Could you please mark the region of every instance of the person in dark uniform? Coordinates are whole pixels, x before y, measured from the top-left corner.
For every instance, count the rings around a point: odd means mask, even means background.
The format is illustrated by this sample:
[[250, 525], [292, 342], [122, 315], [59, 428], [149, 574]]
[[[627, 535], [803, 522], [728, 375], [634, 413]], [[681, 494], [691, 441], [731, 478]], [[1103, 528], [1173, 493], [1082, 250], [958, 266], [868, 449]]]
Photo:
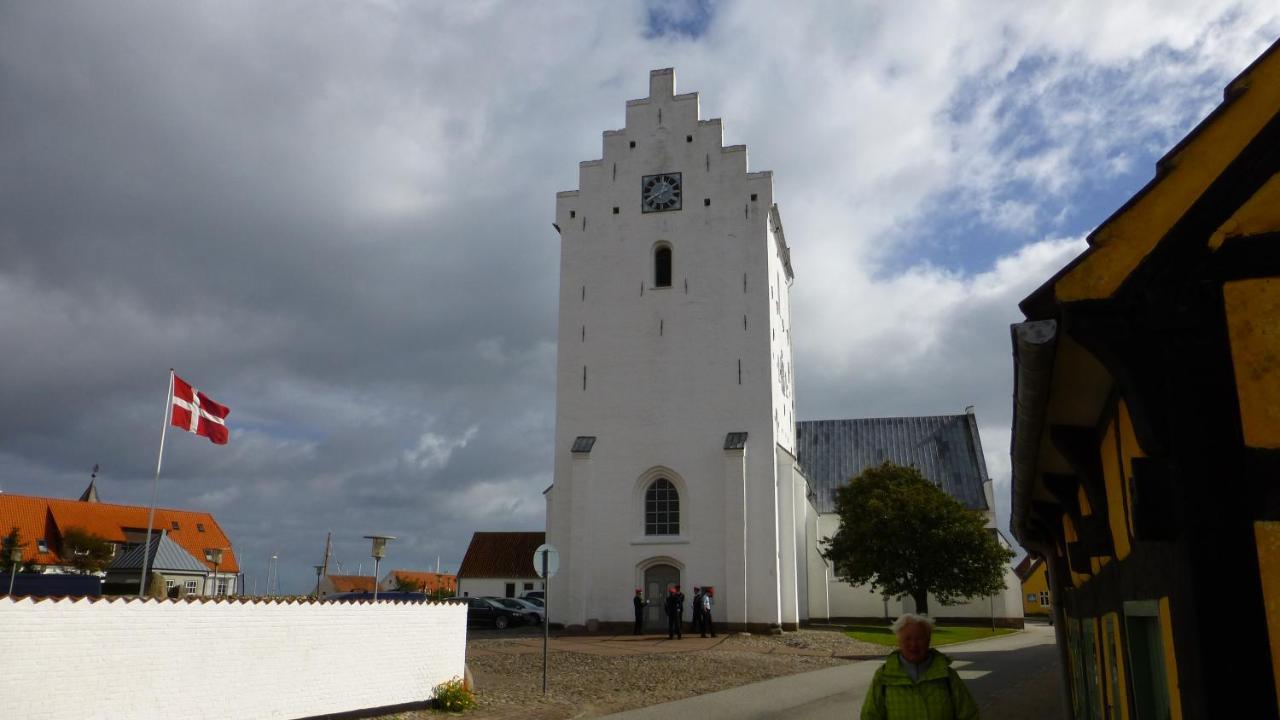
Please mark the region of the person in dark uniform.
[[704, 638], [709, 633], [712, 638], [716, 637], [714, 630], [711, 610], [713, 599], [711, 588], [703, 588], [703, 593], [701, 597], [701, 616], [703, 635]]
[[641, 635], [643, 619], [643, 611], [646, 604], [647, 604], [643, 598], [641, 589], [637, 588], [633, 597], [634, 617], [634, 624], [633, 635]]
[[676, 618], [677, 622], [676, 626], [677, 630], [677, 639], [682, 638], [683, 616], [686, 598], [679, 585], [675, 585], [675, 604], [677, 616]]
[[680, 613], [682, 602], [677, 595], [677, 586], [669, 589], [668, 595], [664, 603], [664, 610], [668, 619], [668, 639], [675, 639], [681, 636], [680, 617]]
[[695, 586], [691, 609], [692, 611], [692, 625], [691, 632], [699, 632], [704, 638], [706, 635], [703, 626], [702, 603], [702, 589]]

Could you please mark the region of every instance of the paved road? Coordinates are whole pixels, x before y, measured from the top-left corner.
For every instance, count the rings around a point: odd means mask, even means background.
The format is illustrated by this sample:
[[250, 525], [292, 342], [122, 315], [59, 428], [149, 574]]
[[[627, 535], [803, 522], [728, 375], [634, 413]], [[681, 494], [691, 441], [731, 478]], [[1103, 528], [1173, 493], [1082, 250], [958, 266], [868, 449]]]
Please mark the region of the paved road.
[[[700, 720], [789, 718], [845, 720], [857, 717], [865, 692], [880, 662], [866, 661], [764, 681], [746, 686], [608, 716], [616, 720], [669, 720], [673, 718], [696, 718]], [[1052, 627], [1030, 624], [1024, 632], [994, 639], [948, 646], [942, 650], [954, 659], [954, 666], [973, 692], [984, 718], [1062, 718], [1058, 657]]]

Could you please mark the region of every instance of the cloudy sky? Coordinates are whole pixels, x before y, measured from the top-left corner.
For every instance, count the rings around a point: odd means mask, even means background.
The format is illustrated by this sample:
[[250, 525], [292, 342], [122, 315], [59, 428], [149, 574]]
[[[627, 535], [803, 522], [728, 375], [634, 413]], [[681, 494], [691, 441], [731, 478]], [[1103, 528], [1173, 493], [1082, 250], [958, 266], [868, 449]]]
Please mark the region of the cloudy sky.
[[796, 272], [792, 303], [800, 419], [954, 413], [974, 404], [1007, 524], [1011, 371], [1008, 324], [1019, 319], [1016, 303], [1084, 247], [1083, 237], [1152, 177], [1154, 162], [1220, 101], [1223, 86], [1280, 35], [1280, 14], [1273, 2], [830, 2], [262, 2], [251, 3], [0, 2], [0, 490], [75, 498], [97, 462], [105, 501], [145, 504], [149, 499], [170, 367], [232, 409], [228, 446], [171, 433], [159, 488], [161, 505], [212, 510], [235, 543], [250, 587], [264, 588], [267, 558], [278, 553], [284, 592], [309, 589], [329, 530], [344, 570], [370, 572], [365, 533], [393, 533], [390, 566], [456, 569], [472, 531], [541, 529], [552, 460], [558, 237], [551, 226], [555, 191], [577, 188], [577, 162], [600, 157], [601, 131], [623, 126], [625, 101], [647, 95], [649, 69], [674, 66], [679, 92], [700, 91], [703, 118], [723, 117], [726, 144], [748, 144], [752, 171], [771, 169]]

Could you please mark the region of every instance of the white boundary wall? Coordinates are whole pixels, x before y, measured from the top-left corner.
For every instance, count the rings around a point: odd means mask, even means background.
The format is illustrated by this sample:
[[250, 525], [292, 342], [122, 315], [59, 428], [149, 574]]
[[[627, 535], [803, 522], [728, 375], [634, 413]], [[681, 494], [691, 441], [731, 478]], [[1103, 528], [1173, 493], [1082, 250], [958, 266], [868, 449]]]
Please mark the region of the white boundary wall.
[[[464, 675], [467, 607], [459, 603], [343, 603], [231, 601], [143, 601], [135, 599], [41, 599], [0, 597], [0, 677], [9, 690], [0, 694], [0, 718], [48, 719], [249, 718], [291, 719], [429, 700], [436, 684]], [[51, 691], [49, 681], [60, 677]]]

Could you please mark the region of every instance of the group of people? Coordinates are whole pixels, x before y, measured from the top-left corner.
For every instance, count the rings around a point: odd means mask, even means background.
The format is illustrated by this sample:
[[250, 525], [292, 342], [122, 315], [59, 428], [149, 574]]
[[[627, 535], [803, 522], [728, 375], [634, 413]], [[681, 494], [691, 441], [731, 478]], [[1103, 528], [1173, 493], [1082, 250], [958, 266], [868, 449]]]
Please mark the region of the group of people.
[[[713, 596], [709, 588], [695, 587], [691, 604], [692, 616], [692, 632], [698, 632], [703, 638], [716, 636], [712, 618]], [[679, 585], [675, 585], [668, 589], [668, 594], [662, 604], [668, 620], [668, 639], [682, 639], [684, 609], [686, 598]], [[644, 608], [650, 604], [643, 596], [643, 591], [637, 587], [633, 601], [635, 620], [633, 634], [639, 635], [642, 631]]]

